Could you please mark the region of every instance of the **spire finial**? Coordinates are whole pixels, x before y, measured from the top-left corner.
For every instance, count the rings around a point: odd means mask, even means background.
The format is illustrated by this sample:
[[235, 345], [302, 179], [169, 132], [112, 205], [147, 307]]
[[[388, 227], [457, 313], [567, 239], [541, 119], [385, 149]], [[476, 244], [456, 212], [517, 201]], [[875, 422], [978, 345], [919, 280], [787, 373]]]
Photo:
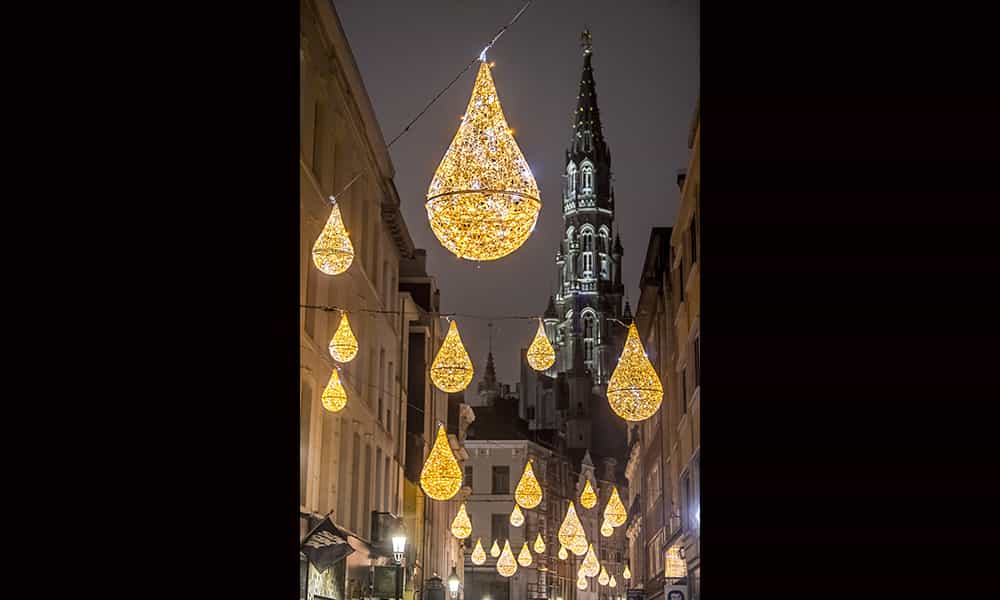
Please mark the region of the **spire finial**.
[[588, 25], [581, 34], [581, 44], [584, 50], [584, 54], [590, 54], [592, 51], [592, 35], [589, 29]]

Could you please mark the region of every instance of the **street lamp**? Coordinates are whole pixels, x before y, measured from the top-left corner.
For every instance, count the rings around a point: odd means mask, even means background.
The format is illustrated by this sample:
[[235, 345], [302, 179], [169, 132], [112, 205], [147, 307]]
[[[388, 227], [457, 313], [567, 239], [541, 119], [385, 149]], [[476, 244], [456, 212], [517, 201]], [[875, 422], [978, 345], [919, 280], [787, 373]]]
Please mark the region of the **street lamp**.
[[393, 556], [396, 563], [400, 564], [404, 555], [406, 542], [406, 535], [401, 531], [397, 531], [391, 538], [393, 550]]
[[457, 598], [460, 581], [457, 574], [455, 566], [452, 571], [452, 572], [448, 579], [448, 585], [451, 595], [453, 599]]

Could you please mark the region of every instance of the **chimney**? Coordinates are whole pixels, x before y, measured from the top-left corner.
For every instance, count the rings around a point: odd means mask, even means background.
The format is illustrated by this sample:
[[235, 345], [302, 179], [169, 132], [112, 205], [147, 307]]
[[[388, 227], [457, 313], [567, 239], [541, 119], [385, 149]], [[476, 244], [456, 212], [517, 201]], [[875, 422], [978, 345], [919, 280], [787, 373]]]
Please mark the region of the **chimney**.
[[683, 191], [683, 185], [686, 178], [687, 170], [685, 169], [680, 169], [677, 173], [677, 184], [679, 189]]

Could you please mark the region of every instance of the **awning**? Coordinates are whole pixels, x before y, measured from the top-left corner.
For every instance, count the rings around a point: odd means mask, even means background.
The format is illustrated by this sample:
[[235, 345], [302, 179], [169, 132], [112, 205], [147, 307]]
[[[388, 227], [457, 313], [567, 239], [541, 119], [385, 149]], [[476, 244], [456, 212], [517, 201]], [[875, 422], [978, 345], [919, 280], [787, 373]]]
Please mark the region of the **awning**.
[[355, 551], [348, 541], [348, 534], [337, 527], [327, 515], [311, 530], [305, 536], [300, 544], [300, 550], [319, 572], [324, 572], [339, 561], [342, 560]]

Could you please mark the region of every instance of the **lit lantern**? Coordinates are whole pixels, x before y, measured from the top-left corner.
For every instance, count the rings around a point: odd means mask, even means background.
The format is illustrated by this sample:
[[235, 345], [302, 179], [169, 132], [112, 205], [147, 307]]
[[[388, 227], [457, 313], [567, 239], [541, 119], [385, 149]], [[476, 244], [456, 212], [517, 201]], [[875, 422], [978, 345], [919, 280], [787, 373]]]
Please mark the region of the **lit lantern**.
[[566, 547], [562, 545], [560, 545], [560, 550], [559, 550], [557, 555], [560, 560], [566, 560], [568, 557], [568, 553]]
[[484, 61], [480, 67], [469, 104], [455, 137], [437, 169], [428, 189], [426, 207], [431, 229], [442, 245], [458, 257], [473, 260], [495, 260], [514, 252], [525, 242], [534, 229], [541, 206], [539, 189], [504, 117], [488, 65]]
[[544, 553], [546, 547], [542, 538], [539, 531], [533, 546], [535, 553], [540, 554]]
[[455, 321], [451, 321], [448, 332], [432, 364], [430, 372], [432, 381], [436, 387], [447, 393], [454, 393], [464, 390], [472, 380], [474, 375], [473, 365], [466, 350], [463, 345]]
[[354, 249], [344, 225], [339, 205], [334, 201], [330, 215], [320, 235], [314, 244], [312, 251], [313, 262], [320, 271], [329, 275], [337, 275], [347, 270], [353, 261], [354, 255]]
[[511, 513], [509, 519], [512, 526], [519, 527], [524, 524], [524, 518], [523, 514], [517, 504], [515, 503], [514, 507]]
[[490, 555], [495, 558], [499, 556], [501, 552], [496, 539], [494, 541], [490, 551]]
[[607, 395], [610, 406], [616, 414], [628, 421], [641, 421], [653, 415], [660, 406], [663, 396], [663, 387], [655, 370], [646, 355], [634, 323], [629, 326], [628, 333], [624, 348], [618, 363], [608, 383]]
[[600, 568], [600, 564], [593, 549], [593, 545], [590, 544], [585, 557], [581, 564], [581, 568], [587, 577], [593, 577], [599, 574]]
[[623, 576], [623, 579], [627, 581], [631, 579], [631, 573], [628, 565], [627, 564], [624, 568], [622, 576]]
[[580, 501], [582, 506], [587, 509], [593, 508], [596, 504], [598, 499], [589, 479], [587, 479], [583, 490], [581, 494]]
[[483, 547], [481, 543], [481, 539], [482, 538], [478, 539], [474, 549], [471, 555], [471, 561], [476, 565], [481, 565], [485, 562], [486, 558], [486, 554]]
[[608, 584], [610, 580], [609, 575], [604, 565], [602, 565], [598, 576], [598, 580], [599, 584], [603, 586]]
[[472, 529], [471, 521], [467, 513], [464, 501], [460, 506], [459, 510], [451, 525], [451, 531], [454, 536], [459, 539], [463, 539], [467, 538], [471, 535]]
[[461, 469], [451, 449], [443, 423], [438, 429], [435, 442], [423, 467], [420, 478], [421, 487], [426, 495], [433, 499], [441, 501], [447, 500], [457, 495], [462, 483], [462, 474]]
[[356, 357], [358, 350], [358, 343], [350, 326], [347, 314], [343, 312], [337, 329], [329, 344], [329, 352], [332, 358], [338, 362], [343, 363], [347, 363], [351, 361]]
[[558, 539], [566, 548], [577, 556], [581, 556], [587, 552], [587, 542], [585, 532], [582, 524], [576, 512], [574, 505], [571, 500], [566, 514], [558, 532]]
[[517, 563], [511, 550], [509, 540], [507, 540], [496, 564], [497, 571], [504, 577], [510, 577], [514, 575], [517, 569]]
[[627, 514], [626, 509], [620, 498], [617, 488], [613, 486], [613, 490], [604, 511], [604, 518], [608, 523], [614, 527], [618, 527], [624, 524], [627, 519]]
[[542, 497], [542, 490], [538, 481], [533, 472], [532, 461], [529, 459], [526, 464], [521, 478], [515, 490], [515, 501], [521, 506], [527, 509], [531, 509], [536, 507], [541, 503]]
[[524, 542], [517, 558], [517, 562], [523, 567], [527, 567], [531, 565], [532, 561], [532, 556], [528, 546], [527, 542]]
[[589, 583], [584, 575], [581, 573], [578, 577], [576, 584], [577, 589], [581, 591], [585, 591], [589, 587]]
[[610, 578], [608, 585], [609, 588], [615, 588], [617, 585], [616, 579], [615, 579], [614, 575], [611, 575]]
[[610, 523], [606, 519], [604, 519], [600, 528], [600, 533], [605, 537], [612, 537], [614, 530]]
[[540, 319], [535, 338], [529, 347], [526, 354], [527, 361], [532, 368], [537, 371], [545, 371], [554, 365], [556, 359], [555, 352], [546, 335], [542, 321]]
[[339, 374], [339, 370], [335, 368], [331, 373], [330, 379], [321, 396], [322, 405], [327, 410], [331, 412], [337, 412], [341, 410], [346, 406], [347, 400], [346, 392], [340, 380]]

